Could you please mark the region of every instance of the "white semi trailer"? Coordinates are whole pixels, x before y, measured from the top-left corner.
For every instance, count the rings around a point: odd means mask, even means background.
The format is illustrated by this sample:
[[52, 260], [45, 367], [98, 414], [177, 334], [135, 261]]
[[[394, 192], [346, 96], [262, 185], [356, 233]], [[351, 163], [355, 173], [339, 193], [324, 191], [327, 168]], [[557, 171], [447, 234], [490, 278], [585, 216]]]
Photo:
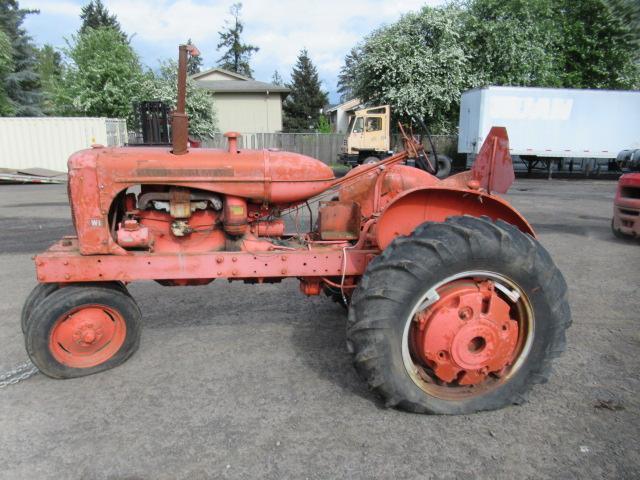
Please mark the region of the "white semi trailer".
[[640, 91], [616, 91], [515, 87], [487, 87], [466, 91], [461, 97], [458, 152], [467, 154], [470, 161], [477, 154], [492, 125], [507, 127], [511, 154], [520, 158], [529, 170], [542, 167], [551, 172], [553, 163], [557, 162], [560, 169], [568, 164], [580, 167], [613, 161], [621, 150], [640, 149]]

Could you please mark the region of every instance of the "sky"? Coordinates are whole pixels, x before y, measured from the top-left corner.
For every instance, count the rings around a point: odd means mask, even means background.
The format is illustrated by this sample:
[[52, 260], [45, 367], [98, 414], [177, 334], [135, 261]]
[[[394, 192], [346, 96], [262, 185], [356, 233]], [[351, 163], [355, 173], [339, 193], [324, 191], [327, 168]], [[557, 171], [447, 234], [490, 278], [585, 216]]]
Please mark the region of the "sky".
[[[421, 6], [442, 4], [445, 0], [405, 0], [401, 2], [390, 0], [244, 0], [241, 16], [245, 24], [244, 40], [261, 48], [251, 59], [255, 79], [269, 82], [276, 69], [287, 82], [300, 49], [306, 47], [313, 62], [317, 66], [324, 90], [329, 92], [331, 103], [337, 103], [336, 80], [345, 55], [366, 35], [381, 25], [391, 23], [407, 12], [418, 10]], [[213, 67], [221, 54], [217, 51], [218, 33], [223, 27], [233, 0], [102, 0], [110, 12], [115, 13], [125, 32], [133, 36], [132, 44], [146, 66], [155, 69], [159, 60], [177, 56], [177, 45], [190, 38], [201, 52], [205, 68]], [[20, 0], [21, 7], [39, 9], [41, 14], [28, 16], [24, 26], [39, 46], [47, 43], [59, 48], [65, 46], [65, 40], [77, 31], [80, 25], [80, 8], [89, 0]]]

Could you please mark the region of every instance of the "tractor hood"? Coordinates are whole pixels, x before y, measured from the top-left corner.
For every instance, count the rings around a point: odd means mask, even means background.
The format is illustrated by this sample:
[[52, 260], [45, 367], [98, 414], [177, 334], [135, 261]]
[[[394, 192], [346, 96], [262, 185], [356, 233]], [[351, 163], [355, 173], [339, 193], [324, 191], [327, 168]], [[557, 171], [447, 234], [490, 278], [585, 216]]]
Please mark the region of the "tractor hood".
[[99, 147], [78, 152], [68, 160], [70, 178], [89, 168], [96, 170], [98, 183], [120, 191], [128, 185], [147, 184], [182, 185], [247, 198], [256, 202], [290, 203], [303, 201], [321, 192], [330, 186], [335, 177], [331, 168], [320, 161], [300, 154], [275, 150], [245, 150], [233, 151], [214, 149], [191, 149], [188, 153], [178, 156], [172, 154], [169, 148], [147, 147], [103, 148]]

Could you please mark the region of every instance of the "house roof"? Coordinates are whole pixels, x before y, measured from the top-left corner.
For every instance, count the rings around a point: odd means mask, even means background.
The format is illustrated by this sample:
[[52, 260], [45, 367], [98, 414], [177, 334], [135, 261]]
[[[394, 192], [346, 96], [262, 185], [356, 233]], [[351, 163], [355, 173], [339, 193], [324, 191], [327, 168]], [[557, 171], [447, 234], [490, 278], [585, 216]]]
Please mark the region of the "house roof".
[[251, 78], [245, 76], [235, 72], [218, 67], [214, 67], [207, 70], [199, 72], [190, 76], [191, 80], [197, 80], [202, 77], [205, 77], [215, 72], [221, 73], [234, 78], [241, 80], [251, 80]]
[[259, 93], [263, 92], [276, 93], [289, 93], [291, 90], [286, 87], [254, 80], [216, 80], [210, 81], [202, 80], [200, 81], [196, 80], [196, 85], [204, 89], [212, 90], [217, 93]]
[[[190, 76], [198, 87], [214, 91], [216, 93], [289, 93], [290, 90], [286, 87], [264, 82], [261, 82], [231, 71], [216, 67]], [[207, 78], [212, 76], [216, 79], [207, 80]]]
[[327, 107], [325, 110], [326, 113], [328, 113], [339, 110], [348, 111], [355, 108], [360, 107], [361, 103], [360, 99], [355, 98], [342, 103], [332, 106]]

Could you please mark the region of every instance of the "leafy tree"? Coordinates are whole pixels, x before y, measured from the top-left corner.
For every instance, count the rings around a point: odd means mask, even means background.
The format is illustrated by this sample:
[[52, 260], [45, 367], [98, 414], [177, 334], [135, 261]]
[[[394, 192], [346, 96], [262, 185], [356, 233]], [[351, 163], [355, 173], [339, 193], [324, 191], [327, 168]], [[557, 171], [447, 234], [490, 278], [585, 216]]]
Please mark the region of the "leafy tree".
[[275, 70], [272, 77], [271, 83], [275, 85], [282, 86], [284, 85], [284, 81], [281, 76], [277, 70]]
[[36, 69], [36, 53], [31, 38], [22, 27], [22, 23], [27, 15], [37, 13], [37, 10], [21, 9], [17, 0], [1, 0], [0, 5], [0, 28], [10, 40], [10, 49], [3, 49], [4, 53], [11, 51], [11, 61], [13, 68], [4, 75], [4, 90], [7, 96], [8, 104], [5, 108], [5, 112], [20, 116], [42, 116], [41, 102], [42, 98], [39, 79]]
[[135, 123], [132, 108], [133, 101], [139, 97], [143, 76], [138, 57], [134, 50], [116, 28], [102, 28], [95, 29], [91, 28], [84, 33], [74, 36], [67, 43], [65, 53], [71, 62], [64, 74], [61, 87], [57, 93], [56, 103], [61, 113], [72, 115], [101, 116], [127, 119], [130, 126]]
[[40, 77], [43, 94], [43, 110], [48, 114], [54, 114], [56, 111], [55, 99], [56, 93], [61, 86], [63, 72], [62, 59], [60, 52], [56, 51], [51, 45], [45, 44], [42, 48], [37, 51], [38, 67], [38, 73]]
[[5, 78], [13, 69], [13, 63], [11, 47], [11, 42], [9, 38], [3, 30], [0, 30], [0, 116], [6, 116], [14, 114], [9, 98], [5, 89]]
[[340, 101], [345, 102], [354, 98], [354, 91], [356, 79], [356, 67], [361, 55], [360, 45], [352, 48], [345, 58], [344, 63], [338, 76], [337, 91], [340, 95]]
[[575, 88], [591, 88], [632, 89], [640, 87], [640, 30], [638, 22], [638, 4], [626, 3], [607, 0], [582, 0], [578, 2], [564, 0], [556, 16], [559, 26], [559, 31], [562, 39], [559, 48], [560, 76], [562, 85]]
[[218, 66], [220, 67], [252, 78], [252, 70], [249, 63], [252, 54], [260, 49], [253, 45], [243, 43], [241, 39], [241, 35], [244, 29], [244, 25], [240, 18], [242, 3], [234, 3], [230, 9], [231, 21], [225, 20], [226, 28], [219, 32], [220, 41], [217, 46], [218, 50], [224, 47], [225, 51], [218, 61]]
[[552, 86], [560, 86], [559, 67], [555, 54], [557, 44], [561, 39], [556, 24], [554, 6], [557, 0], [515, 0], [508, 2], [500, 0], [473, 0], [468, 5], [463, 17], [464, 23], [461, 30], [462, 36], [460, 40], [467, 56], [473, 81], [475, 85]]
[[80, 35], [86, 33], [88, 29], [96, 29], [104, 27], [111, 28], [119, 32], [124, 40], [127, 40], [127, 35], [122, 31], [121, 26], [115, 14], [111, 14], [101, 0], [91, 0], [89, 3], [82, 7], [80, 17], [82, 21], [82, 24], [79, 31]]
[[[211, 137], [217, 131], [217, 125], [213, 97], [209, 91], [195, 86], [194, 82], [187, 80], [186, 111], [189, 117], [189, 134], [194, 137], [201, 138]], [[158, 73], [147, 72], [144, 79], [140, 95], [140, 100], [160, 100], [175, 108], [177, 95], [177, 63], [174, 59], [162, 62]]]
[[443, 7], [425, 7], [418, 12], [407, 14], [394, 24], [376, 30], [350, 52], [341, 71], [338, 86], [345, 99], [356, 96], [369, 103], [389, 103], [396, 114], [426, 116], [435, 132], [454, 131], [457, 120], [460, 94], [472, 86], [503, 85], [584, 88], [632, 89], [640, 87], [640, 4], [635, 0], [542, 0], [463, 0]]
[[426, 118], [432, 131], [436, 133], [453, 131], [456, 120], [460, 94], [471, 85], [466, 55], [460, 40], [461, 9], [451, 5], [443, 8], [424, 7], [418, 12], [405, 15], [396, 23], [376, 30], [361, 44], [353, 74], [353, 94], [367, 102], [392, 105], [394, 112], [397, 116], [417, 116]]
[[[201, 56], [189, 56], [187, 66], [187, 71], [188, 75], [193, 75], [198, 73], [201, 71], [203, 60]], [[193, 45], [192, 40], [188, 39], [187, 45]]]
[[305, 130], [312, 129], [318, 122], [321, 110], [326, 104], [328, 100], [327, 93], [322, 91], [318, 73], [309, 56], [307, 50], [303, 49], [299, 54], [291, 75], [292, 81], [288, 86], [290, 93], [283, 106], [284, 114], [284, 128], [288, 130]]
[[523, 0], [505, 2], [498, 0], [474, 0], [469, 3], [464, 27], [463, 42], [478, 83], [485, 84], [581, 88], [634, 88], [639, 81], [638, 53], [640, 49], [640, 33], [638, 7], [629, 0]]

